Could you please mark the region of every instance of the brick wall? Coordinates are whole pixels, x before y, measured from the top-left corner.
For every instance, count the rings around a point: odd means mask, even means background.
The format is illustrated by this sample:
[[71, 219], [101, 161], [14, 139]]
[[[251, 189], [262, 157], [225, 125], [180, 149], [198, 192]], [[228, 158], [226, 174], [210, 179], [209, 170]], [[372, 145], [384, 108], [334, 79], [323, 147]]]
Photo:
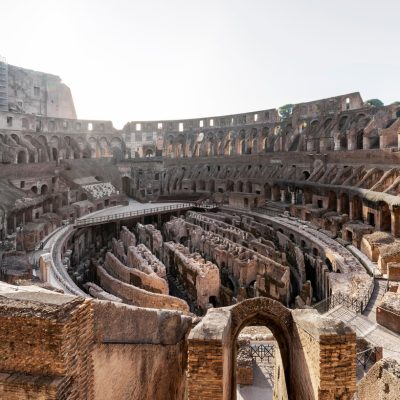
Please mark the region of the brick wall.
[[[73, 400], [93, 398], [93, 368], [91, 354], [93, 343], [93, 313], [90, 301], [70, 296], [51, 294], [38, 301], [34, 296], [25, 296], [30, 299], [18, 300], [1, 298], [0, 305], [0, 371], [9, 375], [1, 375], [0, 392], [0, 398], [30, 398], [26, 394], [37, 389], [38, 394], [48, 393], [48, 398], [61, 399], [67, 398]], [[26, 374], [26, 379], [21, 379], [21, 374]], [[18, 397], [19, 392], [22, 397]]]

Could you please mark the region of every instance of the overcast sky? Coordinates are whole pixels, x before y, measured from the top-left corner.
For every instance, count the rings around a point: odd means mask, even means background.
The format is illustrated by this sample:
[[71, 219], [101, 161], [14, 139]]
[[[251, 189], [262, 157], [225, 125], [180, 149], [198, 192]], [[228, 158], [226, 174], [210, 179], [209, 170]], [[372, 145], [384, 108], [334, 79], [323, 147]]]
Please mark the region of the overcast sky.
[[175, 119], [219, 115], [278, 107], [286, 103], [302, 102], [360, 90], [364, 99], [381, 98], [386, 104], [400, 99], [400, 0], [394, 0], [113, 0], [1, 0], [0, 52], [10, 64], [56, 74], [71, 88], [79, 118], [112, 120], [117, 128], [131, 120]]

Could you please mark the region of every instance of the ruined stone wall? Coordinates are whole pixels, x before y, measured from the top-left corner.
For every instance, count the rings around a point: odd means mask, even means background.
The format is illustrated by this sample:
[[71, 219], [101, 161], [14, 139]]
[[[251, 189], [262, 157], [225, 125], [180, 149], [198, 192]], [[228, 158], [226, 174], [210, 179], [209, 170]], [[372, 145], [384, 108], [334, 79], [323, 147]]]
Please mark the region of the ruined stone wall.
[[123, 282], [113, 277], [107, 273], [105, 269], [98, 265], [97, 268], [97, 276], [101, 287], [106, 291], [122, 299], [126, 303], [142, 307], [167, 309], [172, 310], [177, 310], [188, 313], [189, 307], [186, 302], [175, 297], [150, 292], [132, 285]]
[[166, 269], [163, 263], [143, 244], [139, 244], [138, 246], [132, 246], [128, 248], [127, 259], [127, 265], [143, 272], [150, 275], [155, 275], [161, 279], [166, 280]]
[[397, 361], [393, 359], [383, 359], [374, 364], [371, 368], [358, 384], [355, 400], [367, 400], [374, 399], [395, 400], [399, 398], [400, 388], [400, 367]]
[[8, 90], [9, 110], [30, 114], [37, 114], [51, 117], [76, 119], [76, 113], [70, 89], [61, 80], [58, 76], [14, 66], [8, 64]]
[[143, 225], [138, 223], [136, 227], [138, 234], [138, 241], [146, 246], [157, 258], [161, 258], [162, 256], [163, 240], [161, 232], [152, 225]]
[[104, 264], [104, 268], [109, 274], [123, 282], [136, 286], [150, 292], [164, 294], [168, 294], [168, 283], [163, 279], [159, 277], [153, 272], [151, 274], [147, 274], [135, 268], [128, 267], [120, 261], [111, 253], [107, 252]]
[[218, 267], [214, 264], [203, 259], [199, 253], [190, 253], [189, 249], [180, 244], [169, 242], [164, 242], [164, 264], [169, 268], [170, 272], [182, 282], [191, 300], [197, 304], [201, 309], [205, 310], [208, 304], [214, 302], [218, 301], [220, 290], [220, 277]]
[[[190, 242], [190, 249], [199, 252], [215, 262], [221, 271], [226, 270], [230, 276], [236, 281], [238, 286], [246, 288], [250, 285], [254, 285], [254, 295], [263, 295], [277, 299], [288, 305], [290, 294], [290, 277], [289, 268], [255, 251], [248, 247], [253, 247], [254, 236], [250, 233], [222, 222], [206, 217], [202, 218], [198, 213], [188, 212], [188, 220], [194, 222], [199, 225], [194, 225], [182, 219], [174, 219], [166, 224], [165, 228], [168, 236], [172, 239], [178, 241], [184, 239]], [[223, 225], [223, 230], [219, 230], [219, 224]], [[228, 238], [236, 239], [239, 243], [234, 242]], [[278, 252], [271, 251], [274, 257]], [[223, 282], [225, 286], [228, 282]]]

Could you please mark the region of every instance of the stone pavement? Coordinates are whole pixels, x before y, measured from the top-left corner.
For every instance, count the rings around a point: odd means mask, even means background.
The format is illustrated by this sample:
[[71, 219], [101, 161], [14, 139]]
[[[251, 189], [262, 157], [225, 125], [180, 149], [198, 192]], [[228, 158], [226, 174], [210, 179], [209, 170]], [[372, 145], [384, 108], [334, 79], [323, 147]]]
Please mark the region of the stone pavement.
[[383, 357], [390, 357], [395, 359], [400, 362], [400, 335], [396, 334], [381, 326], [367, 317], [356, 313], [350, 310], [341, 304], [323, 315], [338, 319], [350, 326], [356, 331], [357, 337], [361, 337], [372, 343], [375, 346], [379, 346], [383, 347]]
[[273, 381], [274, 365], [266, 362], [261, 362], [255, 363], [254, 361], [253, 366], [254, 380], [253, 385], [237, 385], [237, 400], [273, 400]]

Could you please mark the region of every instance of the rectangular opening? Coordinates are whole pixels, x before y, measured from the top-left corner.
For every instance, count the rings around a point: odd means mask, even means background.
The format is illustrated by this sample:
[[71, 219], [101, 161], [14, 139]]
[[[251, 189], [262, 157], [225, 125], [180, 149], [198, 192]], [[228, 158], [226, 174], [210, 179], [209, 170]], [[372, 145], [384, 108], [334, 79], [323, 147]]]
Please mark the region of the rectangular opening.
[[91, 131], [93, 130], [93, 125], [90, 121], [90, 123], [88, 123], [88, 130]]
[[318, 209], [319, 208], [323, 208], [323, 201], [324, 200], [321, 199], [317, 200]]
[[199, 122], [199, 127], [203, 127], [204, 126], [204, 122], [205, 121], [201, 120]]
[[141, 131], [141, 123], [136, 123], [136, 131]]
[[39, 95], [40, 97], [40, 87], [35, 86], [34, 89], [34, 96], [38, 97]]
[[158, 129], [162, 129], [163, 125], [160, 121], [157, 125]]
[[9, 116], [7, 116], [7, 126], [10, 127], [12, 126], [13, 122], [13, 117]]
[[369, 211], [367, 215], [368, 223], [369, 225], [374, 226], [375, 226], [375, 214], [370, 212]]
[[183, 132], [183, 122], [180, 122], [179, 125], [179, 132]]
[[210, 126], [214, 126], [214, 120], [212, 119], [211, 118], [209, 122]]
[[21, 181], [20, 184], [20, 188], [24, 188], [25, 186], [25, 181]]
[[257, 122], [258, 120], [258, 114], [254, 114], [254, 121]]

